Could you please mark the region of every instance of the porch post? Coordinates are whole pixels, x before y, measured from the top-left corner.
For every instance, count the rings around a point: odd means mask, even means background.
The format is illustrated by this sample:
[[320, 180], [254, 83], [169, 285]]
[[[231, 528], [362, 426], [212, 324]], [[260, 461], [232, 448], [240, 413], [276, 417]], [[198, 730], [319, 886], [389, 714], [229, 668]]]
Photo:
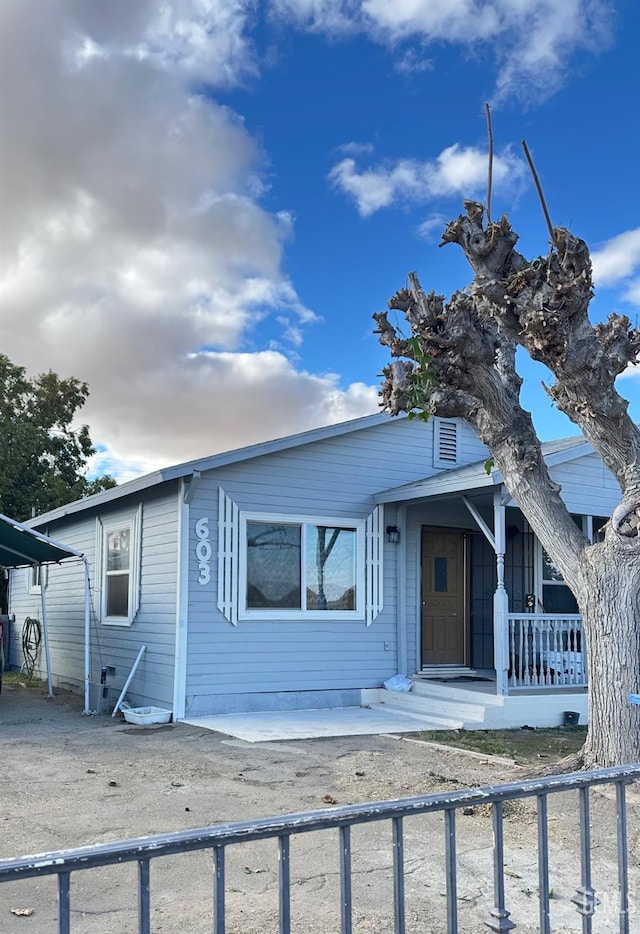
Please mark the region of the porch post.
[[497, 579], [497, 584], [493, 602], [494, 642], [494, 662], [496, 673], [496, 693], [500, 695], [508, 695], [508, 670], [509, 666], [508, 637], [508, 595], [505, 587], [504, 578], [506, 542], [505, 527], [505, 507], [502, 502], [502, 491], [499, 486], [494, 492], [494, 527]]
[[406, 511], [406, 504], [401, 504], [397, 510], [397, 523], [400, 530], [400, 541], [397, 554], [397, 672], [408, 676], [407, 635], [406, 591], [407, 585], [406, 554]]

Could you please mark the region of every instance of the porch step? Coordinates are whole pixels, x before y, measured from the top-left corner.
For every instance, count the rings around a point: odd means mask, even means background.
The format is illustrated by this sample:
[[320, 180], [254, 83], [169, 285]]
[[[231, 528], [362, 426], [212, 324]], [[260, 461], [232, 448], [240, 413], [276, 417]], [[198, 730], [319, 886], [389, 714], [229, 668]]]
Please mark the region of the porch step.
[[469, 709], [462, 709], [464, 705], [448, 705], [444, 703], [434, 703], [431, 698], [418, 695], [412, 691], [407, 693], [389, 691], [382, 689], [371, 689], [362, 692], [362, 702], [377, 707], [385, 707], [390, 710], [394, 710], [423, 721], [425, 730], [449, 730], [462, 729], [473, 720], [479, 728], [483, 725], [481, 708]]
[[423, 722], [425, 730], [463, 729], [476, 730], [521, 728], [525, 724], [530, 727], [557, 726], [563, 722], [564, 712], [568, 710], [580, 712], [580, 723], [587, 723], [587, 694], [585, 690], [563, 691], [534, 691], [507, 696], [499, 696], [485, 691], [482, 684], [472, 683], [464, 687], [447, 684], [420, 681], [416, 679], [409, 693], [389, 691], [379, 688], [361, 691], [361, 703], [376, 706], [381, 705], [390, 710], [396, 710]]
[[[375, 689], [375, 702], [385, 704], [390, 708], [436, 720], [440, 724], [439, 729], [488, 729], [503, 723], [505, 698], [484, 689], [484, 682], [478, 682], [462, 685], [435, 682], [431, 680], [416, 679], [410, 692], [404, 693]], [[486, 682], [486, 687], [490, 689], [494, 687], [491, 682]]]
[[[464, 729], [463, 721], [448, 717], [443, 717], [418, 711], [411, 706], [390, 702], [385, 698], [381, 700], [375, 700], [370, 698], [366, 701], [363, 697], [363, 702], [373, 709], [383, 710], [400, 713], [414, 722], [426, 731], [447, 730], [455, 730]], [[389, 692], [381, 690], [380, 694], [389, 694]]]

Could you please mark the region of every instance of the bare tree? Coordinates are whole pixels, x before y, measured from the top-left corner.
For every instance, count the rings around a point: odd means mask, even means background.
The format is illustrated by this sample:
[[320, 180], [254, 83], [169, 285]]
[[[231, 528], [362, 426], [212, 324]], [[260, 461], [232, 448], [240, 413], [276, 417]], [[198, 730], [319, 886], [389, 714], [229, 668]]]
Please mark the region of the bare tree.
[[[563, 227], [551, 228], [552, 245], [549, 255], [530, 261], [514, 250], [518, 237], [504, 215], [497, 223], [484, 223], [484, 207], [467, 200], [466, 213], [448, 225], [441, 244], [458, 243], [475, 272], [471, 284], [448, 301], [432, 292], [424, 294], [415, 272], [409, 275], [408, 288], [396, 292], [388, 306], [404, 313], [412, 336], [405, 337], [387, 320], [387, 313], [375, 315], [381, 341], [396, 359], [385, 368], [381, 394], [384, 407], [392, 413], [415, 412], [467, 419], [488, 447], [508, 489], [575, 596], [582, 615], [588, 650], [590, 709], [589, 732], [580, 760], [587, 768], [640, 761], [640, 708], [629, 703], [629, 694], [640, 692], [640, 432], [628, 413], [628, 403], [616, 391], [615, 380], [628, 364], [635, 363], [640, 345], [640, 335], [623, 315], [612, 314], [606, 323], [591, 326], [587, 312], [592, 295], [591, 263], [587, 245]], [[556, 381], [546, 390], [557, 405], [580, 429], [618, 481], [622, 495], [600, 543], [590, 544], [572, 519], [548, 473], [530, 415], [518, 401], [522, 381], [514, 365], [517, 344], [550, 369]]]

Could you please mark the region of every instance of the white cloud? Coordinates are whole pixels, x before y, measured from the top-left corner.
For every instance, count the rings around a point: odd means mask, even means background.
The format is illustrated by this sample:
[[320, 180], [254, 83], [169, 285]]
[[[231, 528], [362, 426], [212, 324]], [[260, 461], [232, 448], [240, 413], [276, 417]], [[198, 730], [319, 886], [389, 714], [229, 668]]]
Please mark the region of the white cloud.
[[422, 238], [429, 241], [435, 239], [443, 233], [450, 219], [444, 214], [437, 213], [429, 215], [418, 227], [417, 230], [418, 235]]
[[344, 34], [356, 31], [362, 19], [360, 8], [360, 0], [269, 0], [273, 12], [289, 21], [293, 21], [301, 24], [313, 31]]
[[352, 141], [340, 145], [336, 147], [336, 151], [352, 156], [357, 155], [366, 155], [371, 154], [374, 150], [374, 145], [371, 143], [361, 143]]
[[[486, 186], [488, 155], [476, 147], [465, 147], [455, 144], [443, 150], [432, 162], [404, 159], [359, 171], [353, 158], [346, 158], [337, 163], [330, 172], [329, 179], [336, 188], [353, 198], [361, 215], [368, 216], [383, 208], [394, 205], [462, 194], [469, 196]], [[493, 174], [494, 191], [514, 190], [526, 175], [524, 163], [506, 148], [501, 154], [494, 157]]]
[[278, 351], [266, 350], [254, 353], [206, 352], [186, 355], [181, 359], [146, 372], [141, 379], [132, 374], [130, 384], [115, 383], [108, 408], [92, 397], [87, 404], [92, 424], [98, 424], [103, 435], [109, 438], [108, 456], [118, 462], [130, 458], [131, 442], [127, 414], [132, 404], [144, 411], [144, 418], [135, 421], [140, 436], [138, 450], [152, 452], [152, 457], [138, 457], [137, 461], [148, 470], [159, 466], [238, 447], [317, 426], [360, 416], [378, 410], [377, 388], [359, 383], [352, 384], [345, 390], [340, 388], [338, 375], [333, 374], [317, 375], [296, 369], [289, 359]]
[[636, 305], [640, 307], [640, 278], [631, 281], [623, 293], [623, 299], [631, 304]]
[[286, 211], [270, 213], [261, 206], [263, 157], [238, 116], [209, 97], [193, 94], [193, 80], [221, 86], [241, 79], [253, 62], [245, 35], [253, 0], [187, 0], [180, 4], [140, 0], [49, 0], [45, 3], [0, 3], [0, 204], [0, 347], [11, 359], [34, 372], [50, 369], [89, 381], [91, 396], [81, 415], [91, 425], [92, 437], [129, 472], [137, 465], [149, 467], [331, 421], [346, 412], [357, 415], [375, 409], [374, 390], [357, 385], [341, 390], [337, 378], [301, 373], [282, 355], [265, 357], [255, 339], [255, 325], [265, 317], [282, 318], [282, 344], [298, 348], [305, 326], [317, 320], [281, 269], [282, 250], [293, 221]]
[[[421, 49], [436, 43], [458, 44], [466, 47], [489, 46], [497, 62], [496, 98], [516, 95], [527, 100], [547, 96], [562, 84], [572, 56], [578, 50], [598, 51], [609, 44], [612, 10], [606, 0], [464, 0], [343, 0], [271, 0], [272, 6], [279, 14], [305, 28], [341, 34], [351, 31], [363, 32], [382, 44], [393, 45], [403, 41], [419, 41]], [[415, 71], [421, 54], [413, 49], [407, 61]]]
[[595, 286], [608, 286], [616, 284], [629, 277], [640, 267], [640, 227], [622, 233], [610, 239], [599, 249], [591, 253]]

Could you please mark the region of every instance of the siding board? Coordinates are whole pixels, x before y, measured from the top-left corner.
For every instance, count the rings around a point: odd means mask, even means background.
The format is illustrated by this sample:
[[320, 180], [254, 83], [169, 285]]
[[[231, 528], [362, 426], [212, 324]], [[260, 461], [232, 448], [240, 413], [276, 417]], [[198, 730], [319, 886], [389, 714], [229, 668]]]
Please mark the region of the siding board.
[[[115, 508], [80, 514], [58, 521], [49, 528], [49, 534], [86, 555], [89, 560], [91, 580], [91, 681], [99, 684], [101, 667], [114, 667], [117, 673], [109, 682], [113, 701], [117, 698], [142, 644], [148, 647], [129, 690], [129, 702], [171, 707], [173, 699], [173, 668], [175, 648], [177, 530], [177, 485], [172, 483], [150, 491], [143, 497], [140, 574], [140, 608], [131, 627], [104, 625], [98, 622], [96, 609], [100, 602], [99, 583], [96, 579], [96, 516], [103, 518], [129, 514], [137, 508], [137, 501], [130, 505], [122, 499]], [[82, 692], [84, 676], [84, 568], [81, 561], [48, 568], [46, 599], [53, 682]], [[10, 656], [12, 668], [22, 665], [21, 634], [25, 616], [41, 618], [40, 596], [27, 593], [25, 571], [18, 570], [11, 573], [11, 610], [16, 616]], [[41, 646], [35, 673], [38, 677], [46, 678], [44, 650]]]

